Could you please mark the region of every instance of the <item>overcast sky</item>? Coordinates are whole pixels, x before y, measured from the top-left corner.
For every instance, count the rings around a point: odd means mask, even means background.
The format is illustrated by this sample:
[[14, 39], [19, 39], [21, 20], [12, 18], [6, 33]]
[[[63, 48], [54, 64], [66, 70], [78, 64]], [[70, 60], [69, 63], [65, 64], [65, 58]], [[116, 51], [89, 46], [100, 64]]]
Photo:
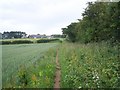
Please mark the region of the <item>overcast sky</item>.
[[81, 15], [86, 7], [87, 7], [87, 4], [85, 4], [89, 1], [96, 1], [94, 0], [0, 0], [0, 32], [9, 31], [23, 31], [27, 33], [28, 34], [45, 34], [49, 35], [54, 34], [62, 34], [62, 32], [61, 28], [63, 28], [70, 24], [72, 22], [74, 22], [78, 20], [76, 19], [81, 19], [82, 17]]

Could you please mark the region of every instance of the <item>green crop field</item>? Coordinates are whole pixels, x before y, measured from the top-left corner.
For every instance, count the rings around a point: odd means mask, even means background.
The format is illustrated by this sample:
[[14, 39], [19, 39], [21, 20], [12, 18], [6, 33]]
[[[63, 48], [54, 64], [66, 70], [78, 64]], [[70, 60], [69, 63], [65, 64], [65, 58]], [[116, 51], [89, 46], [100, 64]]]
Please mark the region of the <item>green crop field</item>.
[[27, 44], [11, 45], [3, 45], [2, 48], [2, 79], [3, 87], [8, 85], [9, 86], [7, 87], [11, 86], [7, 84], [12, 81], [11, 80], [14, 76], [15, 78], [14, 73], [17, 73], [19, 68], [22, 66], [25, 66], [26, 68], [31, 65], [38, 60], [41, 60], [39, 59], [43, 58], [44, 53], [50, 49], [51, 48], [56, 46], [58, 44], [54, 43], [47, 43], [45, 44]]

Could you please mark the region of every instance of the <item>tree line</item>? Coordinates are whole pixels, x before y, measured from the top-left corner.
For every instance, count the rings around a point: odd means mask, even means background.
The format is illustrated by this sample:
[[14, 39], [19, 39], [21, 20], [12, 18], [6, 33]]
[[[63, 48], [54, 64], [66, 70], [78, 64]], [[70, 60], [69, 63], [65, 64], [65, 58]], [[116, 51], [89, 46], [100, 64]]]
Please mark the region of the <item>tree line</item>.
[[78, 22], [74, 22], [67, 26], [68, 27], [62, 28], [62, 30], [63, 34], [67, 36], [68, 40], [69, 40], [73, 42], [81, 42], [85, 43], [94, 42], [107, 41], [109, 41], [107, 40], [115, 42], [118, 41], [119, 43], [120, 39], [120, 2], [89, 2], [87, 8], [85, 10], [82, 14], [83, 18], [82, 19], [78, 19]]

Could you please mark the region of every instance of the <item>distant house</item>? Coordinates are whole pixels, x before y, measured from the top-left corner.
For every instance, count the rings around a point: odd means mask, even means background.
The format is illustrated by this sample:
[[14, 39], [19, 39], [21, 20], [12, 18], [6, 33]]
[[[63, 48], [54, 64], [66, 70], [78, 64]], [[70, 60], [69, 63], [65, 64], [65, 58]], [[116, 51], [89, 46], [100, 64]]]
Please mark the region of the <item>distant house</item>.
[[53, 36], [51, 37], [58, 38], [66, 38], [66, 35], [64, 34], [60, 35], [62, 34], [54, 34], [50, 36]]
[[20, 38], [26, 38], [26, 35], [28, 35], [24, 32], [16, 31], [12, 31], [10, 32], [5, 32], [2, 34], [2, 38], [5, 39]]
[[29, 35], [28, 38], [35, 38], [33, 39], [37, 38], [41, 38], [42, 37], [38, 34], [39, 35]]
[[49, 39], [55, 38], [54, 37], [50, 35], [51, 36], [47, 36], [48, 40]]
[[48, 37], [44, 34], [40, 36], [42, 37], [40, 38], [46, 38]]
[[38, 35], [29, 35], [28, 38], [35, 38], [33, 39], [38, 38], [46, 38], [48, 37], [44, 34], [45, 35], [36, 34]]

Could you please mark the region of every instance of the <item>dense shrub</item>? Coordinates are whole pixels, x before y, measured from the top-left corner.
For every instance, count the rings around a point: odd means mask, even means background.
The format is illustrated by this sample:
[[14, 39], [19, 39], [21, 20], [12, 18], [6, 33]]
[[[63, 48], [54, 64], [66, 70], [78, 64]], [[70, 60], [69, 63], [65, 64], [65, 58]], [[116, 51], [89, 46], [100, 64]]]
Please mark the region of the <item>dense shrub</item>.
[[15, 40], [13, 41], [11, 40], [7, 41], [0, 41], [0, 44], [4, 45], [9, 44], [24, 44], [33, 43], [33, 41], [27, 40]]
[[11, 41], [0, 41], [0, 44], [4, 44], [2, 45], [7, 44], [11, 44]]
[[[0, 44], [4, 45], [11, 44], [27, 44], [34, 43], [34, 41], [30, 40], [2, 40], [4, 41], [0, 41]], [[39, 39], [38, 41], [37, 39], [35, 43], [43, 43], [56, 42], [56, 41], [63, 42], [61, 40], [57, 39]]]
[[25, 44], [29, 43], [33, 43], [33, 41], [27, 40], [16, 40], [11, 42], [13, 43], [11, 44], [24, 44], [27, 43]]
[[36, 43], [46, 43], [54, 41], [59, 41], [59, 39], [41, 39], [36, 41], [38, 42]]

